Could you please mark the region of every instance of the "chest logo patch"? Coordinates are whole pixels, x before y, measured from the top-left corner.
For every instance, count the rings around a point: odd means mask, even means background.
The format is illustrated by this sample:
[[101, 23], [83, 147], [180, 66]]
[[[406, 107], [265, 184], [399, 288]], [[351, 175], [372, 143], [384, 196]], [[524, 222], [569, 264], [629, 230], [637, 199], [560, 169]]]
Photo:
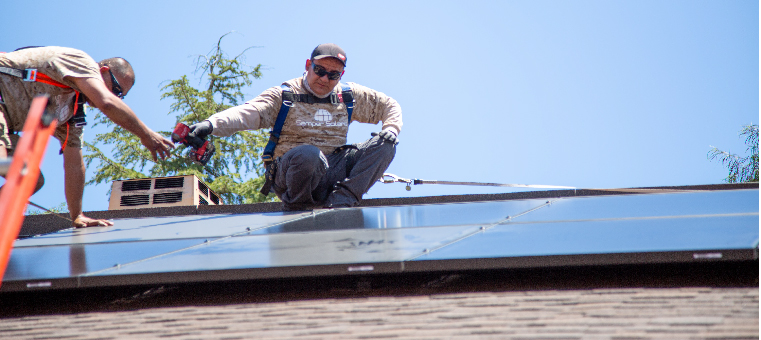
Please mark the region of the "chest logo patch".
[[337, 117], [332, 113], [325, 109], [318, 109], [314, 114], [312, 121], [298, 120], [296, 121], [296, 125], [300, 127], [316, 128], [317, 127], [346, 127], [349, 125], [347, 123], [338, 121], [334, 121], [334, 118], [342, 119], [341, 117]]
[[317, 110], [314, 116], [314, 120], [320, 122], [327, 122], [332, 121], [333, 117], [331, 113], [328, 111], [324, 109], [320, 109], [318, 110]]

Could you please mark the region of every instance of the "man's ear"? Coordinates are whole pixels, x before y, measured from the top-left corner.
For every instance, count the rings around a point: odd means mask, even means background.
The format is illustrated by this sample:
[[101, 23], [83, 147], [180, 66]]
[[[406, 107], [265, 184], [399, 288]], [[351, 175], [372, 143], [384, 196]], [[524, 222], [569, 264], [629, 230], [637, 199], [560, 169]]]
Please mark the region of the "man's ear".
[[306, 72], [307, 70], [308, 72], [311, 65], [311, 60], [309, 59], [306, 60], [305, 68]]

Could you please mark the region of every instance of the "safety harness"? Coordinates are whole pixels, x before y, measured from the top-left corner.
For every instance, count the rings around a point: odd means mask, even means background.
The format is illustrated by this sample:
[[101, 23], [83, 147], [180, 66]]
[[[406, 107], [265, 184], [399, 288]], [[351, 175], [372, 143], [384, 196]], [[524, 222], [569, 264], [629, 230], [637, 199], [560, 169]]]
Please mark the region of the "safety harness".
[[343, 103], [346, 105], [348, 116], [347, 124], [351, 123], [354, 101], [353, 93], [349, 85], [338, 83], [343, 91], [339, 93], [334, 93], [322, 99], [310, 94], [295, 94], [288, 84], [281, 84], [282, 94], [282, 104], [277, 116], [275, 123], [270, 133], [270, 137], [261, 157], [265, 167], [265, 182], [260, 192], [265, 196], [269, 194], [273, 183], [276, 171], [274, 159], [274, 151], [276, 147], [289, 110], [296, 102], [300, 102], [309, 104], [324, 103], [330, 103], [336, 105]]
[[[61, 83], [51, 78], [45, 74], [33, 68], [28, 68], [24, 70], [6, 67], [0, 67], [0, 73], [20, 78], [25, 82], [38, 82], [66, 89], [73, 89], [69, 86]], [[75, 90], [75, 101], [74, 116], [67, 121], [67, 135], [65, 140], [59, 153], [62, 154], [68, 141], [70, 126], [72, 123], [76, 127], [82, 127], [87, 125], [86, 118], [83, 105], [86, 101], [83, 94], [80, 101], [80, 92]], [[25, 48], [21, 48], [16, 50], [17, 51]]]

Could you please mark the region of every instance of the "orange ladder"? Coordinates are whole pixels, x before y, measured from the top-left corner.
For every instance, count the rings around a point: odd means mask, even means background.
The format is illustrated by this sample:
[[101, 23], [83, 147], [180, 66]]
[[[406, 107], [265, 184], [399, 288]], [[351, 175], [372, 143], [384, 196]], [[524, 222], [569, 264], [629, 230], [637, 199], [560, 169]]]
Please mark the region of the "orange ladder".
[[17, 145], [12, 160], [0, 161], [0, 169], [6, 168], [6, 181], [0, 193], [0, 285], [6, 270], [14, 242], [18, 236], [24, 219], [24, 213], [30, 197], [33, 193], [40, 173], [40, 165], [46, 149], [49, 138], [53, 133], [58, 121], [50, 115], [44, 112], [48, 100], [47, 96], [37, 96], [33, 100], [23, 129], [23, 133]]

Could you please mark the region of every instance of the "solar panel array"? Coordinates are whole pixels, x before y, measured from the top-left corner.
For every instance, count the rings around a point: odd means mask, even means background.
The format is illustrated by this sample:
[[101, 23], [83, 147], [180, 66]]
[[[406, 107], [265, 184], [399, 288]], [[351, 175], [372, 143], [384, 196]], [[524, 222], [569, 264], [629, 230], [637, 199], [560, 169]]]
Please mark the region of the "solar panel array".
[[287, 212], [203, 215], [116, 219], [114, 226], [73, 229], [16, 241], [0, 291], [13, 291], [146, 284], [317, 276], [352, 275], [499, 268], [535, 268], [560, 266], [733, 261], [757, 259], [759, 232], [759, 193], [757, 189], [599, 196], [352, 208], [291, 213]]

